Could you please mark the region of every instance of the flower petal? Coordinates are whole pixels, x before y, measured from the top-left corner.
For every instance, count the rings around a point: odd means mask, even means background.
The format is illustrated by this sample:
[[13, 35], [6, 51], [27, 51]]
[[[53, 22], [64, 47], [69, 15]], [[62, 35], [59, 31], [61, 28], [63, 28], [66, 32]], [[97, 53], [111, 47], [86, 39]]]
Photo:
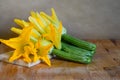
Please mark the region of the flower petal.
[[39, 58], [41, 59], [47, 64], [50, 66], [51, 66], [51, 63], [49, 58], [47, 54], [46, 56], [42, 57]]
[[52, 17], [55, 21], [59, 22], [58, 18], [54, 9], [55, 8], [51, 8], [52, 13]]
[[15, 50], [13, 54], [9, 59], [9, 62], [12, 62], [17, 59], [21, 57], [22, 55], [20, 52], [20, 50]]

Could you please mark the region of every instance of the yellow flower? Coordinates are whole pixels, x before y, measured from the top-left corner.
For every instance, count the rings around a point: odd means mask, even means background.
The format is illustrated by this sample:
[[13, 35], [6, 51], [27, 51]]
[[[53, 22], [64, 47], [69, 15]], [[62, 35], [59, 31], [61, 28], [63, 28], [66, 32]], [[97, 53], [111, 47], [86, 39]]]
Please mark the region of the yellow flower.
[[51, 66], [51, 63], [48, 55], [50, 50], [53, 46], [52, 43], [51, 43], [47, 41], [48, 40], [40, 39], [36, 44], [37, 53], [39, 58], [44, 61], [44, 62], [50, 66]]
[[[33, 44], [33, 42], [30, 42], [29, 45], [24, 47], [24, 51], [27, 51], [25, 53], [27, 53], [27, 54], [23, 55], [25, 57], [24, 59], [24, 61], [26, 61], [27, 62], [28, 59], [27, 59], [29, 56], [33, 62], [35, 62], [40, 59], [39, 58], [37, 54], [37, 49], [35, 48], [35, 45]], [[27, 54], [29, 54], [27, 55]], [[26, 57], [27, 57], [27, 58]], [[31, 61], [30, 61], [31, 62]]]
[[[30, 27], [30, 26], [34, 27], [34, 25], [32, 23], [24, 21], [25, 20], [15, 19], [14, 18], [15, 23], [22, 27], [22, 28], [26, 27]], [[42, 35], [37, 31], [37, 30], [33, 28], [31, 34], [31, 38], [33, 38], [33, 37], [37, 39]], [[12, 31], [18, 34], [21, 34], [22, 30], [18, 28], [14, 27], [12, 27], [11, 30]]]
[[[9, 59], [10, 62], [14, 62], [12, 61], [16, 60], [20, 58], [25, 58], [23, 59], [27, 62], [31, 62], [32, 60], [31, 61], [29, 54], [30, 56], [31, 52], [28, 48], [30, 47], [34, 47], [32, 46], [34, 45], [30, 40], [30, 36], [32, 28], [33, 27], [25, 27], [22, 32], [21, 35], [15, 38], [12, 38], [8, 40], [5, 40], [1, 39], [0, 41], [10, 47], [14, 49], [15, 49], [15, 50], [12, 55]], [[32, 43], [33, 45], [31, 45]], [[32, 49], [34, 48], [30, 48]]]
[[46, 28], [48, 28], [47, 31], [48, 31], [45, 35], [44, 33], [44, 37], [48, 40], [52, 41], [53, 45], [58, 49], [61, 49], [61, 40], [62, 28], [62, 24], [60, 23], [58, 28], [54, 27], [51, 23], [49, 27]]
[[48, 25], [47, 24], [46, 22], [38, 12], [35, 12], [31, 11], [31, 18], [32, 16], [35, 20], [36, 18], [37, 23], [41, 26], [40, 27], [44, 28]]
[[31, 15], [29, 18], [29, 20], [33, 25], [36, 30], [42, 34], [44, 34], [45, 33], [44, 28], [44, 26], [41, 26], [40, 22], [41, 23], [42, 23], [40, 19], [32, 17]]
[[[62, 30], [64, 30], [64, 29], [61, 22], [59, 21], [56, 14], [54, 9], [52, 7], [51, 12], [52, 10], [52, 16], [47, 15], [46, 13], [42, 12], [40, 14], [44, 19], [49, 20], [49, 22], [50, 24], [45, 28], [46, 34], [44, 34], [44, 37], [47, 37], [45, 38], [53, 42], [53, 44], [57, 49], [61, 49], [61, 40]], [[46, 23], [48, 22], [47, 20]]]
[[51, 23], [56, 27], [58, 27], [60, 22], [58, 19], [58, 18], [55, 12], [54, 8], [51, 9], [52, 15], [53, 16], [50, 16], [43, 12], [40, 12], [40, 15], [46, 20], [48, 20], [45, 22]]
[[[43, 12], [40, 13], [40, 14], [37, 12], [33, 12], [32, 10], [31, 15], [29, 18], [29, 20], [35, 27], [34, 28], [44, 35], [44, 37], [48, 40], [52, 41], [53, 45], [58, 49], [61, 49], [61, 42], [62, 28], [62, 23], [60, 23], [53, 8], [51, 9], [52, 11], [52, 16], [53, 17], [49, 16]], [[47, 21], [45, 20], [49, 20], [49, 22]]]

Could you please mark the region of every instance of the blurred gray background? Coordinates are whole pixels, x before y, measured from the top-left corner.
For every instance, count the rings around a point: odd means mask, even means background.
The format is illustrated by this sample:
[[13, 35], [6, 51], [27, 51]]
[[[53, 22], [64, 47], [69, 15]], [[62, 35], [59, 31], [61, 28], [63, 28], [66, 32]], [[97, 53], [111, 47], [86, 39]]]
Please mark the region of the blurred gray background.
[[67, 29], [69, 34], [73, 35], [76, 37], [83, 39], [120, 39], [120, 0], [0, 0], [0, 38], [8, 38], [16, 36], [13, 32], [9, 31], [12, 26], [18, 26], [13, 22], [14, 18], [25, 19], [26, 21], [29, 15], [30, 15], [30, 11], [34, 10], [35, 11], [39, 11], [37, 12], [43, 11], [49, 14], [51, 13], [50, 10], [53, 7], [56, 11], [57, 14], [59, 18]]

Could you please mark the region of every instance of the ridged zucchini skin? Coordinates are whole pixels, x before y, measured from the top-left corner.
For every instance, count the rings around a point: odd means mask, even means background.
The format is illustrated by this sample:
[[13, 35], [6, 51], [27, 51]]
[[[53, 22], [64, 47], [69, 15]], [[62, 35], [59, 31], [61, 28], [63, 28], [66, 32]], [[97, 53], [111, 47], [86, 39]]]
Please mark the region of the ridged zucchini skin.
[[93, 56], [95, 52], [94, 51], [90, 51], [80, 48], [70, 45], [66, 43], [62, 42], [62, 50], [66, 52], [74, 55], [83, 56], [93, 57]]
[[67, 52], [56, 49], [53, 49], [53, 54], [63, 59], [72, 61], [82, 63], [87, 64], [91, 63], [92, 59], [91, 57], [78, 55], [70, 53], [67, 53]]
[[81, 48], [92, 51], [95, 51], [96, 49], [96, 45], [92, 43], [82, 40], [78, 39], [67, 34], [63, 34], [62, 37], [62, 41], [66, 42], [75, 46]]

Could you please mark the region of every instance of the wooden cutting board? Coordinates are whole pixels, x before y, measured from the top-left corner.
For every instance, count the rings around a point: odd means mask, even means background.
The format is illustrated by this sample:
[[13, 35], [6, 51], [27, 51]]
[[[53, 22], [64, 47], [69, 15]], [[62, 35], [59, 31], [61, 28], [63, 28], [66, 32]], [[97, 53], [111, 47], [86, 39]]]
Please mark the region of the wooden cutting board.
[[[1, 61], [0, 64], [0, 80], [120, 80], [120, 40], [87, 40], [94, 43], [97, 45], [97, 50], [95, 55], [94, 56], [92, 63], [87, 65], [85, 64], [76, 63], [62, 60], [56, 59], [52, 59], [51, 62], [52, 62], [52, 66], [50, 67], [43, 63], [37, 65], [29, 68], [16, 65], [6, 63]], [[13, 50], [9, 48], [2, 44], [0, 44], [0, 53], [7, 52]]]

